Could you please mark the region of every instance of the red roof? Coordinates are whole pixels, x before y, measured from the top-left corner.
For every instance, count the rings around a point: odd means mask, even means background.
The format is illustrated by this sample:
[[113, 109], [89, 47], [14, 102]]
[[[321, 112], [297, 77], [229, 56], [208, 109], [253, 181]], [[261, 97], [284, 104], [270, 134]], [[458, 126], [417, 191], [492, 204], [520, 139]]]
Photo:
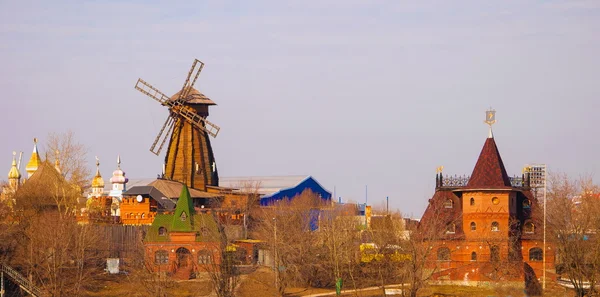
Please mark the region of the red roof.
[[494, 189], [511, 188], [511, 183], [504, 166], [495, 142], [494, 138], [488, 138], [485, 143], [466, 187], [473, 189]]

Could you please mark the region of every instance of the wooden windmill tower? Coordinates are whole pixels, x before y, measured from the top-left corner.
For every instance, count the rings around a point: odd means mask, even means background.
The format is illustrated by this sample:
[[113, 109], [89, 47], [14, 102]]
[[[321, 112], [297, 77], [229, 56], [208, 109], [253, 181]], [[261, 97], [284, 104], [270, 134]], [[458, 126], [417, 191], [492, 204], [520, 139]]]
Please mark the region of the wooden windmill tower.
[[136, 89], [154, 99], [169, 109], [169, 115], [149, 150], [158, 156], [168, 138], [170, 140], [165, 158], [164, 177], [171, 180], [179, 181], [190, 187], [205, 191], [207, 186], [218, 186], [218, 174], [209, 136], [217, 137], [220, 128], [206, 119], [209, 114], [208, 107], [217, 104], [193, 87], [204, 65], [201, 61], [195, 59], [181, 90], [171, 97], [167, 96], [156, 88], [141, 79], [138, 80], [135, 86]]

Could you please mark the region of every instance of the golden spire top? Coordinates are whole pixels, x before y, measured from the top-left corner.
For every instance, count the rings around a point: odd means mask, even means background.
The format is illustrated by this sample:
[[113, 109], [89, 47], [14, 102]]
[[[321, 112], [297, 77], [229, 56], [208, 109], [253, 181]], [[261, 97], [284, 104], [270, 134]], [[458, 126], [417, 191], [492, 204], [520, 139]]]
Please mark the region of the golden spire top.
[[492, 127], [492, 125], [496, 123], [495, 114], [497, 112], [490, 107], [490, 109], [486, 111], [486, 120], [483, 122], [489, 125], [489, 131], [488, 138], [493, 138]]
[[41, 163], [42, 162], [38, 152], [37, 144], [38, 140], [37, 138], [34, 138], [34, 146], [32, 154], [30, 159], [26, 167], [26, 170], [28, 174], [28, 177], [32, 177], [31, 176], [39, 167]]
[[10, 170], [8, 174], [8, 178], [11, 179], [20, 179], [21, 177], [21, 175], [17, 167], [16, 157], [16, 153], [17, 152], [13, 151], [13, 156], [12, 165]]
[[92, 181], [92, 187], [95, 188], [103, 188], [104, 186], [104, 181], [100, 173], [99, 168], [100, 162], [99, 164], [99, 159], [96, 155], [96, 166], [97, 168], [96, 173]]
[[442, 173], [444, 166], [440, 166], [436, 168], [436, 175], [438, 173]]

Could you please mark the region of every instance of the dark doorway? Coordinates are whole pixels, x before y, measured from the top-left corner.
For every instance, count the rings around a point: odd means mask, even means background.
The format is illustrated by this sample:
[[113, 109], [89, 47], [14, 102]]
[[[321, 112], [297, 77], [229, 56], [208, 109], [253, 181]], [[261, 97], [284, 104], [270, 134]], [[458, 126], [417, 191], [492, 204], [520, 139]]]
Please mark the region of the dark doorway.
[[181, 247], [176, 250], [177, 260], [177, 267], [180, 268], [187, 267], [191, 265], [190, 261], [191, 257], [191, 254], [189, 250], [185, 248]]

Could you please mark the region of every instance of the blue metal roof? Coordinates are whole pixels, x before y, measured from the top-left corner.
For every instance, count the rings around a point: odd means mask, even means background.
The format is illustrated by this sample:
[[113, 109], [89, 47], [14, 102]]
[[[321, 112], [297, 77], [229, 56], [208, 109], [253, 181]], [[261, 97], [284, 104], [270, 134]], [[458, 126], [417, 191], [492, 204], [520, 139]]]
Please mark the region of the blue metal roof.
[[288, 188], [282, 189], [276, 192], [262, 197], [260, 201], [260, 206], [266, 206], [271, 204], [276, 201], [281, 200], [285, 198], [289, 198], [291, 199], [296, 196], [301, 194], [305, 190], [310, 189], [314, 193], [320, 196], [324, 200], [331, 200], [331, 192], [328, 191], [315, 180], [312, 176], [308, 176], [296, 185]]

